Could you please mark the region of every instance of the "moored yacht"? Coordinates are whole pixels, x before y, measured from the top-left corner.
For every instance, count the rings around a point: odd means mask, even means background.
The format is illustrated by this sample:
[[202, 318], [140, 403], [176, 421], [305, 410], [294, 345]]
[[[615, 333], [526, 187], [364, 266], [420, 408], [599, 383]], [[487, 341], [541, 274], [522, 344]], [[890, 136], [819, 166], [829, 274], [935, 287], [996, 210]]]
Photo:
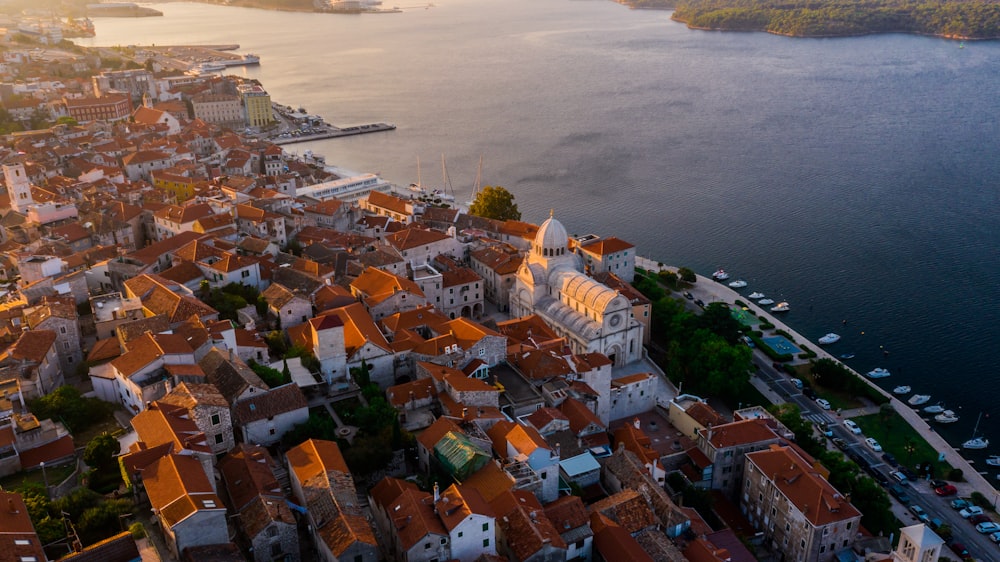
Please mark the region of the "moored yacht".
[[941, 413], [945, 411], [944, 402], [939, 402], [935, 404], [924, 408], [923, 411], [927, 413], [937, 414]]
[[755, 291], [748, 295], [748, 298], [756, 300], [757, 299], [761, 299], [765, 297], [765, 294], [760, 292]]
[[945, 410], [934, 417], [935, 421], [942, 423], [952, 423], [957, 422], [959, 418], [954, 411], [950, 410]]
[[715, 280], [719, 281], [723, 281], [729, 278], [731, 276], [721, 268], [715, 272], [712, 276]]
[[931, 396], [929, 395], [924, 395], [916, 394], [909, 399], [908, 402], [911, 406], [919, 406], [926, 403], [930, 400]]
[[987, 465], [992, 466], [1000, 467], [1000, 455], [990, 455], [985, 461]]
[[893, 391], [894, 394], [902, 395], [907, 394], [912, 391], [910, 385], [901, 385], [894, 388]]
[[744, 280], [743, 279], [739, 279], [729, 283], [728, 286], [732, 288], [742, 288], [746, 287], [748, 283]]
[[773, 299], [768, 298], [764, 298], [760, 300], [759, 299], [758, 304], [764, 306], [772, 304], [775, 302]]
[[818, 343], [826, 345], [827, 344], [831, 344], [835, 343], [841, 339], [841, 336], [835, 333], [829, 333], [818, 339]]
[[781, 302], [776, 305], [770, 308], [770, 312], [786, 312], [790, 310], [790, 305], [786, 302]]
[[887, 369], [881, 368], [876, 368], [866, 374], [870, 379], [876, 379], [889, 377], [891, 373]]

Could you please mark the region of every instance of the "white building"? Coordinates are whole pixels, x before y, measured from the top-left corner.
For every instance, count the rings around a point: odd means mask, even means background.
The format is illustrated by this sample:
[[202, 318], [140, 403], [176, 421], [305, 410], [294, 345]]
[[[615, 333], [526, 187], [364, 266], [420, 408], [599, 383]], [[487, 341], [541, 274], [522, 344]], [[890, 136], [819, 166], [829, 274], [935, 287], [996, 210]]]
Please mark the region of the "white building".
[[642, 354], [643, 326], [633, 317], [631, 304], [624, 296], [584, 274], [580, 257], [570, 251], [568, 235], [562, 224], [551, 216], [540, 226], [530, 251], [519, 269], [510, 298], [511, 313], [515, 318], [535, 313], [542, 318], [562, 337], [566, 337], [574, 353], [598, 352], [606, 355], [617, 367], [639, 360]]

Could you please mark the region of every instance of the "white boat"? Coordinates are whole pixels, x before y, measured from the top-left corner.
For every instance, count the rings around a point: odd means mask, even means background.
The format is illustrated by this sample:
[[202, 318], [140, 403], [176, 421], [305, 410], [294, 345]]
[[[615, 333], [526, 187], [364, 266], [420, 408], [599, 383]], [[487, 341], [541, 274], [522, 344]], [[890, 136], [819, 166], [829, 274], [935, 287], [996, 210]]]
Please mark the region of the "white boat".
[[775, 301], [769, 298], [765, 298], [758, 301], [759, 306], [760, 305], [769, 305], [774, 303]]
[[770, 308], [770, 312], [786, 312], [790, 310], [790, 305], [786, 302], [781, 302], [776, 305]]
[[748, 283], [744, 280], [743, 279], [739, 279], [731, 282], [727, 285], [732, 288], [742, 288], [746, 287]]
[[951, 410], [945, 410], [934, 417], [935, 421], [942, 423], [953, 423], [958, 421], [959, 417]]
[[902, 395], [907, 394], [912, 391], [910, 385], [901, 385], [894, 388], [893, 391], [894, 394]]
[[887, 369], [881, 368], [876, 368], [866, 374], [870, 379], [877, 379], [889, 377], [891, 373]]
[[941, 413], [945, 411], [944, 404], [943, 402], [939, 402], [931, 406], [925, 407], [923, 410], [924, 412], [933, 414], [937, 414]]
[[765, 297], [765, 293], [756, 292], [756, 291], [747, 296], [749, 297], [748, 298], [756, 300], [757, 299], [761, 299]]
[[718, 269], [712, 276], [716, 281], [723, 281], [729, 278], [731, 276], [722, 269]]
[[919, 406], [929, 402], [931, 395], [924, 395], [916, 394], [909, 399], [908, 402], [911, 406]]
[[835, 333], [829, 333], [818, 339], [818, 343], [826, 345], [835, 343], [841, 339], [841, 336]]
[[985, 461], [987, 465], [1000, 467], [1000, 455], [990, 455]]
[[962, 446], [965, 449], [971, 449], [975, 450], [984, 449], [989, 446], [989, 440], [982, 436], [977, 436], [978, 431], [978, 427], [982, 417], [982, 413], [980, 412], [974, 429], [972, 438], [964, 442]]

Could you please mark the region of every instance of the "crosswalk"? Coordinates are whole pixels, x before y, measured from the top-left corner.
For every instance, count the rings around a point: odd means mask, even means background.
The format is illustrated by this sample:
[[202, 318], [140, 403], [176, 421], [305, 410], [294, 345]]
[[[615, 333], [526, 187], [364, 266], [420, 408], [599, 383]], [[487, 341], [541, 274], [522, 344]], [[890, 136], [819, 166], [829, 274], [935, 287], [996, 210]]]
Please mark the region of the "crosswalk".
[[830, 423], [834, 421], [833, 417], [826, 413], [807, 413], [803, 415], [804, 418], [812, 422], [821, 424]]

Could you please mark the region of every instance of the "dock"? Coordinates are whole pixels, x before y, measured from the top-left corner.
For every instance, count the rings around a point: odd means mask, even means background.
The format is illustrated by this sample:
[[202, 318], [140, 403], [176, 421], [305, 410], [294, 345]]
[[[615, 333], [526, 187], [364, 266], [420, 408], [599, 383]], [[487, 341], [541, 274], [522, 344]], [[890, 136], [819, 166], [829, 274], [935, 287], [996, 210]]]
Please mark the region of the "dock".
[[396, 130], [395, 124], [381, 123], [374, 123], [372, 124], [345, 127], [343, 128], [332, 126], [318, 132], [314, 132], [310, 134], [295, 135], [284, 137], [280, 136], [268, 139], [271, 142], [278, 145], [289, 144], [364, 134], [369, 133]]

